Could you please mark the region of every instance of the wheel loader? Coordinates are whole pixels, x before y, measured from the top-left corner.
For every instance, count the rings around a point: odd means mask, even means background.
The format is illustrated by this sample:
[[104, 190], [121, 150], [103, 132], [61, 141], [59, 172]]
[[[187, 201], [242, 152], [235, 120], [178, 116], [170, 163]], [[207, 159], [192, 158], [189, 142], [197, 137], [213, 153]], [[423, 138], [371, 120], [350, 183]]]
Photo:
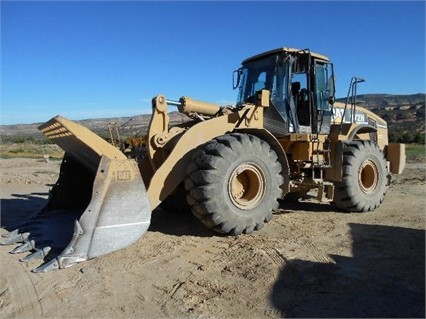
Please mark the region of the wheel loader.
[[[264, 227], [280, 204], [286, 206], [286, 200], [304, 197], [309, 192], [314, 192], [319, 200], [325, 200], [342, 212], [369, 212], [380, 206], [391, 181], [391, 174], [401, 174], [405, 164], [405, 148], [403, 144], [388, 144], [387, 122], [356, 103], [356, 87], [363, 79], [352, 77], [346, 103], [336, 103], [333, 65], [327, 57], [306, 49], [280, 48], [256, 55], [243, 61], [241, 67], [233, 72], [233, 87], [239, 91], [235, 106], [221, 106], [184, 97], [173, 101], [160, 94], [152, 99], [152, 114], [146, 138], [146, 155], [142, 158], [129, 158], [118, 149], [83, 126], [58, 115], [39, 127], [40, 131], [65, 151], [58, 180], [51, 190], [46, 205], [16, 229], [4, 236], [2, 244], [20, 244], [11, 253], [30, 253], [20, 260], [43, 259], [44, 263], [32, 271], [45, 272], [66, 267], [125, 248], [140, 239], [150, 226], [151, 213], [161, 204], [180, 196], [186, 198], [186, 207], [207, 227], [220, 233], [233, 235], [248, 234]], [[169, 125], [168, 107], [175, 107], [188, 117], [188, 121], [174, 126]]]

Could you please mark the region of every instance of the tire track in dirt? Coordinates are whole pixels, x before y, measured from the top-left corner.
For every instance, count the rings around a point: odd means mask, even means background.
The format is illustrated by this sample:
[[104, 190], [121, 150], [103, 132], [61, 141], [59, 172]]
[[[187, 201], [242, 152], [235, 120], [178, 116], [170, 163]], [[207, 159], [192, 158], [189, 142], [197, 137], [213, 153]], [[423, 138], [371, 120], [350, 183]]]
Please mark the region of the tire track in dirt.
[[[291, 241], [288, 246], [293, 246], [298, 248], [296, 249], [292, 249], [300, 259], [303, 252], [305, 257], [311, 257], [315, 262], [326, 263], [330, 263], [335, 264], [335, 262], [332, 258], [331, 259], [325, 251], [316, 244], [314, 242], [309, 234], [307, 230], [303, 229], [297, 225], [293, 223], [284, 223], [280, 220], [279, 216], [274, 217], [279, 217], [272, 220], [276, 224], [280, 225], [287, 234], [294, 234], [290, 239], [286, 238], [286, 241]], [[283, 264], [282, 261], [287, 262], [293, 258], [288, 253], [288, 255], [282, 252], [287, 248], [279, 249], [273, 248], [266, 251], [266, 252], [271, 259], [278, 265]], [[284, 243], [284, 247], [287, 246]]]
[[[194, 305], [200, 296], [193, 295], [194, 286], [199, 288], [205, 285], [202, 280], [202, 274], [213, 262], [217, 266], [218, 263], [214, 261], [216, 254], [211, 251], [217, 251], [215, 245], [218, 241], [212, 237], [210, 241], [195, 237], [187, 237], [171, 252], [161, 258], [167, 258], [169, 263], [176, 265], [179, 269], [184, 263], [186, 266], [186, 271], [170, 272], [171, 283], [167, 285], [157, 285], [154, 287], [159, 295], [154, 299], [160, 306], [162, 313], [167, 317], [174, 315], [170, 310], [174, 308], [179, 310], [181, 316], [186, 316], [192, 313], [195, 309]], [[159, 261], [153, 260], [154, 265]], [[208, 290], [210, 287], [203, 287]], [[203, 302], [208, 298], [204, 298]]]
[[34, 282], [31, 276], [35, 275], [29, 272], [25, 267], [4, 250], [11, 248], [9, 247], [4, 247], [1, 249], [2, 253], [2, 258], [0, 258], [0, 269], [2, 270], [0, 276], [0, 285], [4, 287], [0, 293], [0, 307], [3, 318], [10, 317], [39, 318], [44, 318], [44, 312], [40, 301], [40, 297]]
[[[384, 242], [393, 232], [361, 234], [361, 244], [368, 249], [362, 253], [360, 266], [368, 265], [372, 271], [362, 270], [369, 280], [365, 283], [358, 280], [353, 273], [354, 266], [351, 224], [380, 225], [408, 228], [400, 232], [412, 234], [412, 230], [424, 230], [424, 185], [418, 185], [417, 177], [424, 175], [424, 165], [417, 169], [407, 170], [396, 185], [390, 189], [383, 205], [372, 214], [343, 214], [334, 212], [330, 206], [308, 202], [283, 208], [260, 232], [237, 237], [216, 235], [207, 231], [184, 215], [160, 214], [153, 226], [139, 242], [115, 253], [91, 260], [71, 268], [44, 274], [31, 274], [32, 264], [19, 264], [17, 256], [8, 254], [10, 247], [0, 247], [0, 318], [58, 318], [62, 317], [81, 318], [266, 318], [272, 319], [298, 315], [295, 310], [312, 310], [311, 314], [324, 317], [346, 317], [336, 312], [352, 300], [341, 299], [348, 292], [356, 298], [367, 291], [365, 285], [383, 284], [386, 289], [394, 287], [390, 300], [392, 304], [373, 304], [377, 308], [371, 315], [386, 314], [387, 308], [398, 307], [400, 288], [406, 288], [409, 296], [418, 288], [418, 279], [423, 272], [414, 271], [406, 278], [396, 274], [397, 282], [390, 281], [394, 276], [390, 271], [410, 273], [409, 263], [399, 263], [401, 256], [393, 257], [392, 247]], [[28, 160], [19, 165], [28, 165], [28, 171], [15, 167], [21, 179], [4, 185], [0, 191], [12, 218], [22, 217], [42, 202], [34, 198], [47, 188], [37, 182], [46, 180], [45, 174], [32, 174], [41, 168]], [[378, 250], [375, 245], [389, 247], [386, 254], [391, 260], [380, 260], [378, 265], [368, 263], [379, 256], [368, 253]], [[276, 293], [291, 293], [290, 297], [278, 304], [273, 303], [274, 288]], [[329, 256], [342, 256], [337, 265], [329, 266]], [[401, 238], [400, 251], [408, 244], [414, 249], [413, 237], [410, 242]], [[332, 286], [326, 290], [317, 279], [318, 275]], [[393, 266], [384, 274], [378, 271], [381, 266]], [[24, 178], [30, 177], [34, 184], [23, 184]], [[347, 284], [340, 285], [340, 279], [345, 283], [355, 283], [349, 290]], [[423, 314], [418, 307], [410, 313]], [[407, 297], [407, 306], [414, 306]], [[317, 301], [312, 306], [308, 301]], [[323, 269], [330, 272], [321, 273]]]
[[278, 251], [278, 249], [270, 247], [268, 247], [264, 249], [265, 252], [268, 256], [276, 265], [280, 267], [284, 266], [284, 264], [288, 263], [288, 261], [281, 252]]

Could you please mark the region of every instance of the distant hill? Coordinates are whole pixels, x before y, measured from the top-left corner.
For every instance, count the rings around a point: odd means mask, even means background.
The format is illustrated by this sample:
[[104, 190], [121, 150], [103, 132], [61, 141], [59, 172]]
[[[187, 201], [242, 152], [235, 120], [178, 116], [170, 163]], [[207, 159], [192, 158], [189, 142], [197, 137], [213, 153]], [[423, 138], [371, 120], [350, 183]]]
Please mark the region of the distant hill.
[[[116, 123], [119, 128], [119, 132], [124, 136], [133, 136], [146, 134], [151, 116], [151, 114], [145, 114], [143, 115], [137, 115], [130, 117], [121, 117], [107, 118], [93, 119], [77, 120], [76, 122], [88, 128], [94, 132], [104, 137], [109, 137], [108, 125]], [[31, 137], [35, 139], [42, 139], [43, 137], [42, 133], [37, 128], [43, 123], [34, 123], [31, 124], [0, 125], [0, 136], [6, 139], [9, 137]], [[189, 119], [187, 116], [178, 112], [171, 112], [169, 115], [171, 125], [181, 123]]]
[[[381, 108], [383, 107], [392, 110], [392, 108], [397, 108], [410, 106], [423, 105], [425, 104], [426, 94], [418, 93], [419, 94], [405, 95], [379, 94], [373, 94], [357, 95], [357, 100], [368, 107]], [[336, 101], [345, 102], [346, 98], [340, 98]]]
[[[357, 96], [357, 104], [366, 108], [372, 111], [380, 116], [388, 122], [390, 132], [396, 132], [425, 133], [425, 106], [426, 94], [401, 95], [383, 94], [366, 94]], [[77, 122], [87, 127], [96, 133], [105, 137], [109, 136], [108, 129], [108, 123], [117, 123], [121, 136], [133, 136], [145, 134], [148, 126], [151, 114], [144, 114], [131, 117], [125, 117], [81, 120]], [[43, 139], [43, 135], [36, 128], [43, 123], [35, 123], [32, 124], [0, 125], [0, 136], [5, 140], [16, 137], [31, 137], [35, 139]], [[169, 114], [172, 124], [180, 123], [189, 119], [185, 115], [178, 112], [172, 112]], [[345, 102], [346, 98], [340, 98], [336, 100], [340, 102]]]
[[[392, 132], [398, 132], [425, 133], [425, 106], [426, 94], [420, 93], [419, 94], [407, 95], [374, 94], [357, 95], [357, 104], [370, 110], [380, 116], [388, 123], [389, 129]], [[345, 102], [346, 98], [335, 99], [340, 102]]]

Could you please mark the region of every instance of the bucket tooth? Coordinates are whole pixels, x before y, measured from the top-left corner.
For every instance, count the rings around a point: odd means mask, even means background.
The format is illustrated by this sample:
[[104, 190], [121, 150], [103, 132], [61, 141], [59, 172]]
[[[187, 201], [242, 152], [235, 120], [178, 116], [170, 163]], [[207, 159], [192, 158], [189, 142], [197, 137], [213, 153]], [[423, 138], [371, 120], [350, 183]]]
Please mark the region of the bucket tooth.
[[33, 253], [28, 255], [23, 258], [20, 259], [21, 262], [28, 262], [32, 260], [40, 259], [44, 259], [48, 254], [51, 249], [50, 247], [45, 247], [41, 249], [36, 249]]
[[14, 233], [14, 235], [6, 238], [0, 244], [3, 245], [11, 245], [23, 242], [29, 237], [30, 233], [26, 232], [24, 233]]
[[43, 273], [59, 269], [59, 263], [57, 259], [55, 258], [51, 260], [32, 270], [32, 272], [37, 273]]
[[13, 254], [15, 254], [27, 252], [32, 250], [35, 249], [35, 244], [34, 240], [29, 240], [27, 239], [23, 244], [17, 247], [10, 252]]
[[1, 235], [1, 237], [6, 238], [10, 238], [15, 236], [19, 234], [19, 228], [16, 229], [6, 234]]

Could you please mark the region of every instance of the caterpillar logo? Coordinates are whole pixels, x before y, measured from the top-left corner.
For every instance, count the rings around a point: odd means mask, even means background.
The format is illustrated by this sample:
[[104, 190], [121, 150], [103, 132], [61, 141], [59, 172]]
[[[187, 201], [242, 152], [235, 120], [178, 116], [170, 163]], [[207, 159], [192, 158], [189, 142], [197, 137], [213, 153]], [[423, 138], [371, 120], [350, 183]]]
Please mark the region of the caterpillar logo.
[[123, 171], [118, 171], [117, 174], [117, 180], [120, 181], [127, 181], [131, 179], [131, 172], [127, 170]]
[[343, 123], [353, 123], [364, 124], [368, 124], [368, 118], [366, 114], [360, 111], [356, 111], [353, 115], [354, 119], [351, 119], [351, 111], [349, 108], [345, 110], [342, 108], [334, 108], [333, 111], [332, 121], [335, 123], [341, 123], [343, 118]]

